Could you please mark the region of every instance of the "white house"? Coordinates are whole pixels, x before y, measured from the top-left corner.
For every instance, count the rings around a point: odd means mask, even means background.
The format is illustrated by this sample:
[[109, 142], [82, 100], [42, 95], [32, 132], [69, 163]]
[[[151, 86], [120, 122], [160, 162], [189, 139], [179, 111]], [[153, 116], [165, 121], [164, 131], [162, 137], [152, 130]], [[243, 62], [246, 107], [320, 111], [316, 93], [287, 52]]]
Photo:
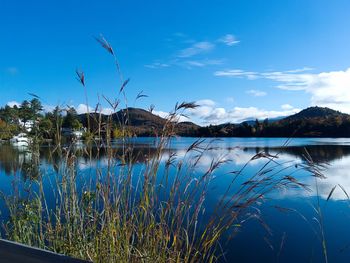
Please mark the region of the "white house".
[[21, 120], [19, 120], [19, 125], [21, 125], [27, 132], [31, 132], [33, 128], [34, 124], [34, 121], [33, 120], [29, 120], [26, 122], [25, 123]]

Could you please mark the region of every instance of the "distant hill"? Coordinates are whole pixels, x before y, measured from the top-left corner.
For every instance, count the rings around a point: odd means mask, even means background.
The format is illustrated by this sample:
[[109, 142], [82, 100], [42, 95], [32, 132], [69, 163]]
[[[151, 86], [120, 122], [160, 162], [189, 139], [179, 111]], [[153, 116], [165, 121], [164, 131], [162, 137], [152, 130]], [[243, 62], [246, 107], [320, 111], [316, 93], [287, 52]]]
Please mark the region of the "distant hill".
[[[245, 121], [244, 121], [239, 124], [244, 125], [244, 123], [248, 124], [249, 125], [255, 125], [256, 121], [256, 119], [249, 119]], [[280, 120], [286, 117], [276, 117], [274, 118], [269, 118], [267, 119], [268, 123], [272, 123]], [[258, 120], [261, 121], [265, 121], [263, 120]]]
[[160, 128], [164, 125], [166, 120], [163, 118], [150, 112], [143, 109], [137, 108], [131, 108], [130, 106], [130, 108], [118, 111], [117, 113], [113, 114], [113, 121], [116, 123], [125, 122], [126, 119], [130, 120], [129, 121], [128, 125], [138, 127], [143, 126], [156, 128]]
[[339, 112], [329, 108], [315, 106], [303, 110], [296, 114], [292, 115], [274, 123], [264, 132], [273, 136], [278, 136], [282, 135], [286, 136], [303, 137], [350, 137], [350, 115]]
[[[328, 108], [316, 107], [310, 107], [290, 116], [283, 118], [275, 118], [271, 120], [259, 121], [248, 121], [238, 124], [229, 123], [202, 127], [191, 122], [182, 122], [175, 125], [175, 133], [180, 136], [197, 137], [350, 137], [350, 115], [339, 112]], [[127, 115], [129, 120], [128, 127], [133, 134], [137, 136], [151, 136], [160, 135], [166, 121], [167, 120], [150, 112], [139, 108], [130, 108], [119, 111], [111, 116], [116, 127], [125, 121]], [[79, 116], [85, 127], [87, 123], [86, 113]], [[92, 119], [98, 119], [98, 114], [90, 114]], [[108, 118], [105, 114], [100, 117], [104, 121]], [[94, 123], [91, 119], [91, 126]]]
[[213, 125], [199, 128], [198, 134], [201, 136], [214, 137], [350, 137], [350, 115], [339, 112], [328, 108], [316, 107], [310, 107], [299, 112], [299, 113], [274, 121], [250, 121], [239, 124], [231, 124]]
[[350, 137], [350, 115], [328, 108], [314, 106], [316, 107], [310, 107], [301, 111], [300, 112], [273, 123], [267, 127], [261, 132], [261, 136], [282, 137]]
[[[112, 115], [112, 120], [115, 126], [117, 127], [123, 124], [127, 125], [129, 129], [134, 135], [141, 136], [154, 136], [160, 134], [166, 122], [166, 119], [154, 114], [149, 111], [142, 109], [129, 107], [129, 108], [121, 110]], [[175, 129], [176, 134], [180, 136], [195, 136], [199, 126], [191, 122], [181, 122], [176, 124]], [[96, 120], [99, 120], [100, 115], [96, 113], [90, 113], [90, 125], [97, 125]], [[87, 126], [87, 114], [82, 114], [78, 116], [85, 127]], [[109, 116], [101, 114], [101, 118], [102, 122], [106, 122], [108, 117]]]
[[282, 120], [298, 120], [305, 119], [320, 118], [339, 117], [345, 117], [350, 115], [346, 114], [345, 114], [335, 110], [325, 107], [320, 107], [316, 106], [314, 107], [310, 107], [303, 110], [298, 113], [295, 114], [287, 117]]

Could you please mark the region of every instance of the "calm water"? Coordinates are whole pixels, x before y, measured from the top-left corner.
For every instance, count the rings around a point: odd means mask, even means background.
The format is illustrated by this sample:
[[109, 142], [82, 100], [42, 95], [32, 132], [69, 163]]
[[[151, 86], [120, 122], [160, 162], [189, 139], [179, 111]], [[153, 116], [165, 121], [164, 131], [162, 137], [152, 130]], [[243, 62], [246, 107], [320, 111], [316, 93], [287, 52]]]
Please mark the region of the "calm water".
[[[334, 186], [339, 184], [350, 193], [350, 139], [294, 139], [285, 147], [281, 147], [287, 142], [285, 138], [227, 138], [213, 142], [214, 149], [206, 154], [199, 165], [198, 173], [205, 172], [212, 159], [224, 158], [232, 161], [220, 167], [216, 174], [210, 188], [210, 193], [205, 203], [207, 214], [211, 211], [215, 204], [222, 196], [233, 176], [232, 172], [240, 169], [257, 153], [263, 151], [273, 155], [279, 154], [276, 160], [282, 170], [279, 176], [291, 174], [310, 188], [309, 192], [298, 189], [283, 189], [271, 193], [267, 196], [265, 201], [253, 208], [261, 214], [261, 219], [268, 225], [269, 230], [256, 220], [252, 218], [243, 223], [239, 228], [234, 238], [227, 243], [222, 241], [226, 251], [225, 258], [229, 262], [324, 262], [318, 226], [316, 220], [317, 216], [313, 207], [317, 204], [316, 181], [308, 172], [298, 169], [304, 161], [305, 148], [316, 163], [328, 163], [324, 173], [328, 179], [317, 180], [321, 207], [323, 213], [329, 262], [350, 262], [350, 206], [346, 196], [339, 186], [335, 190], [330, 200], [326, 201], [329, 193]], [[0, 189], [6, 194], [11, 194], [13, 190], [13, 183], [17, 180], [30, 181], [30, 177], [40, 170], [47, 176], [46, 185], [49, 189], [49, 183], [57, 174], [57, 167], [61, 160], [49, 158], [48, 149], [42, 148], [40, 154], [40, 167], [32, 163], [32, 153], [0, 143]], [[154, 153], [153, 148], [156, 144], [154, 138], [140, 138], [134, 140], [137, 150], [143, 152], [136, 161], [141, 168], [143, 160]], [[164, 155], [164, 161], [174, 151], [180, 159], [185, 154], [187, 147], [195, 140], [192, 138], [173, 139]], [[104, 166], [105, 160], [103, 156], [98, 160], [90, 160], [81, 156], [78, 160], [79, 173], [83, 177], [94, 176], [94, 165]], [[268, 161], [264, 158], [260, 158], [249, 163], [240, 176], [239, 182], [243, 183], [246, 178], [255, 173]], [[6, 210], [0, 201], [0, 208], [2, 212], [2, 218], [6, 217]], [[118, 148], [117, 141], [114, 147]]]

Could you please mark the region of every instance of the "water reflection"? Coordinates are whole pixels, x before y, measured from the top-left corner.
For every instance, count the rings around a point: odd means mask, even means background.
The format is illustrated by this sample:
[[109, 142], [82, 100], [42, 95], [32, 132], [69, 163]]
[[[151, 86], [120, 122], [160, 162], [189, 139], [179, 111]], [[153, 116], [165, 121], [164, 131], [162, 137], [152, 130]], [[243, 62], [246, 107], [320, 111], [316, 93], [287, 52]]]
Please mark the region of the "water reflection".
[[1, 144], [0, 147], [0, 171], [5, 174], [8, 175], [16, 174], [17, 172], [18, 171], [22, 169], [22, 167], [27, 165], [31, 163], [32, 157], [32, 153], [25, 148], [17, 147], [12, 147], [11, 145], [7, 144]]
[[[320, 193], [323, 198], [327, 198], [329, 191], [336, 185], [341, 185], [345, 190], [350, 189], [350, 176], [347, 174], [350, 169], [350, 145], [340, 145], [337, 141], [331, 140], [330, 142], [313, 140], [313, 144], [307, 145], [302, 139], [287, 147], [276, 146], [277, 142], [270, 140], [261, 140], [255, 141], [255, 146], [251, 145], [254, 141], [238, 141], [226, 139], [217, 141], [212, 144], [213, 149], [205, 154], [200, 161], [198, 165], [200, 171], [204, 172], [212, 160], [222, 159], [231, 161], [228, 166], [221, 168], [220, 173], [227, 173], [239, 169], [246, 164], [249, 163], [248, 173], [252, 173], [267, 161], [266, 159], [259, 159], [252, 161], [251, 158], [259, 152], [265, 152], [273, 156], [279, 156], [275, 161], [282, 166], [286, 165], [290, 166], [289, 173], [293, 173], [293, 169], [296, 170], [297, 166], [293, 167], [292, 163], [296, 165], [305, 161], [305, 156], [306, 150], [315, 163], [325, 163], [329, 164], [327, 168], [324, 172], [328, 178], [319, 182]], [[18, 148], [14, 147], [9, 144], [2, 144], [0, 147], [0, 175], [10, 176], [19, 172], [25, 180], [31, 178], [35, 178], [39, 171], [39, 166], [51, 166], [57, 173], [62, 160], [58, 154], [52, 153], [54, 148], [48, 147], [41, 147], [39, 151], [39, 161], [27, 148]], [[133, 163], [142, 163], [151, 158], [157, 153], [155, 140], [151, 138], [142, 138], [139, 142], [133, 141], [133, 147], [122, 149], [116, 141], [113, 154], [117, 162], [123, 151], [129, 151], [128, 158]], [[99, 162], [99, 167], [108, 165], [105, 148], [98, 149], [95, 147], [89, 147], [81, 144], [73, 149], [77, 159], [78, 166], [81, 171], [96, 166]], [[171, 154], [176, 154], [177, 158], [181, 158], [185, 156], [187, 147], [193, 142], [193, 139], [183, 139], [172, 141], [168, 148], [164, 150], [162, 157], [164, 162], [168, 159]], [[314, 190], [314, 178], [305, 175], [305, 172], [299, 171], [297, 175]], [[342, 189], [339, 187], [334, 191], [333, 198], [341, 200], [347, 198]], [[278, 198], [300, 194], [297, 192], [290, 191], [287, 193], [281, 193]], [[314, 195], [316, 191], [312, 191], [310, 195]]]
[[[281, 207], [293, 207], [311, 221], [314, 216], [313, 211], [310, 207], [317, 193], [316, 189], [315, 178], [299, 167], [305, 160], [305, 150], [310, 155], [315, 163], [328, 163], [327, 168], [323, 171], [327, 178], [318, 180], [318, 191], [327, 207], [325, 214], [326, 225], [331, 229], [327, 229], [330, 258], [335, 262], [348, 262], [349, 250], [338, 251], [350, 242], [347, 238], [350, 234], [348, 229], [349, 213], [346, 202], [347, 196], [339, 185], [346, 191], [350, 190], [350, 144], [347, 140], [325, 139], [298, 139], [291, 142], [288, 147], [280, 147], [285, 143], [285, 139], [239, 139], [234, 138], [219, 140], [212, 143], [213, 149], [205, 154], [198, 164], [198, 172], [204, 173], [210, 165], [211, 161], [220, 159], [231, 161], [221, 167], [216, 173], [207, 202], [208, 208], [218, 200], [232, 179], [232, 172], [245, 168], [237, 183], [242, 183], [267, 163], [267, 158], [251, 159], [255, 155], [263, 151], [272, 156], [278, 156], [271, 165], [279, 164], [281, 172], [278, 176], [283, 176], [291, 174], [309, 186], [311, 191], [307, 192], [296, 189], [283, 189], [268, 196], [274, 201], [273, 205]], [[310, 251], [316, 251], [315, 256], [323, 253], [309, 244], [315, 244], [315, 236], [307, 222], [296, 214], [284, 216], [266, 206], [257, 208], [265, 212], [274, 231], [274, 246], [278, 248], [280, 244], [280, 238], [283, 234], [282, 229], [287, 233], [286, 245], [286, 252], [282, 253], [280, 262], [301, 262], [310, 261]], [[40, 148], [38, 154], [34, 154], [25, 149], [15, 148], [7, 144], [1, 144], [0, 149], [0, 179], [3, 187], [11, 181], [3, 180], [3, 176], [10, 180], [16, 174], [21, 176], [22, 180], [31, 180], [42, 168], [46, 171], [53, 171], [53, 175], [58, 173], [62, 160], [59, 154], [52, 153], [53, 148], [47, 147]], [[228, 251], [227, 260], [240, 258], [239, 262], [257, 262], [264, 258], [266, 262], [275, 262], [277, 251], [272, 251], [260, 235], [262, 231], [254, 225], [248, 223]], [[118, 157], [124, 151], [128, 151], [128, 160], [135, 164], [140, 165], [157, 154], [156, 146], [157, 142], [154, 138], [142, 138], [131, 142], [135, 147], [123, 149], [117, 141], [114, 145], [113, 154], [116, 164], [121, 161]], [[81, 174], [87, 173], [89, 169], [97, 166], [104, 167], [108, 165], [107, 153], [103, 148], [99, 149], [81, 144], [71, 150], [76, 157], [77, 166]], [[195, 139], [174, 139], [162, 155], [163, 165], [174, 153], [178, 159], [186, 157], [191, 161], [197, 153], [188, 154], [187, 149]], [[325, 202], [331, 190], [336, 184], [337, 186], [330, 200]], [[312, 262], [319, 262], [323, 257], [314, 257]], [[257, 253], [246, 253], [248, 246]]]
[[[15, 174], [19, 171], [22, 173], [24, 178], [28, 178], [26, 175], [29, 167], [38, 166], [42, 165], [51, 166], [58, 172], [59, 165], [62, 163], [62, 159], [65, 158], [65, 153], [69, 150], [66, 148], [63, 152], [59, 153], [56, 151], [54, 147], [45, 146], [40, 148], [38, 154], [39, 160], [34, 159], [36, 157], [27, 147], [15, 147], [10, 144], [0, 144], [0, 174], [4, 174], [8, 176]], [[89, 166], [94, 166], [97, 162], [102, 163], [106, 163], [107, 155], [105, 148], [98, 148], [93, 146], [79, 145], [70, 149], [69, 149], [76, 157], [82, 168], [89, 163]], [[129, 153], [125, 156], [131, 158], [125, 161], [133, 163], [142, 163], [151, 158], [158, 152], [155, 147], [147, 147], [147, 145], [139, 145], [136, 147], [122, 149], [116, 146], [113, 151], [113, 155], [117, 159], [122, 155], [123, 151]]]

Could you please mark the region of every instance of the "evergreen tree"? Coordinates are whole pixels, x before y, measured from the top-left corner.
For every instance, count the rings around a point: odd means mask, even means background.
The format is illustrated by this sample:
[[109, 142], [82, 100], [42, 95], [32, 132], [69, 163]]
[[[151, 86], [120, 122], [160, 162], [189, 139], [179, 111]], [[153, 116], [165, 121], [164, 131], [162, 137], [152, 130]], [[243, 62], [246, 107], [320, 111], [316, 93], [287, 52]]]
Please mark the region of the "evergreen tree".
[[82, 125], [79, 120], [78, 117], [78, 115], [74, 107], [72, 107], [68, 109], [67, 112], [66, 117], [65, 115], [64, 120], [62, 126], [66, 128], [70, 128], [74, 130], [78, 130], [81, 129]]
[[28, 121], [32, 119], [32, 111], [30, 102], [29, 102], [26, 100], [24, 100], [21, 105], [19, 109], [19, 117], [24, 124], [25, 125]]

